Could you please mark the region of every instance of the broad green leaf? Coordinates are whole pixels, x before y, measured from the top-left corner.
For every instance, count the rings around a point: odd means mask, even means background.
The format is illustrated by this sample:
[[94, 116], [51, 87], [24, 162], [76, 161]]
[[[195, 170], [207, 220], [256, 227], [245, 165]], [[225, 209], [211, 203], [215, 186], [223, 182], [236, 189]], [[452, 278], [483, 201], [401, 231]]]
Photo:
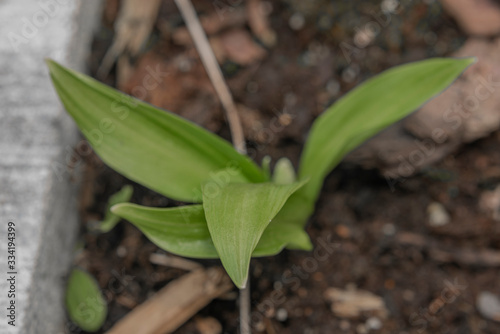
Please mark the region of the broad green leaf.
[[114, 228], [121, 218], [111, 212], [110, 208], [115, 205], [121, 203], [127, 202], [131, 199], [133, 192], [133, 187], [129, 185], [125, 185], [121, 190], [111, 196], [108, 202], [105, 216], [103, 220], [99, 223], [98, 227], [99, 231], [105, 233], [109, 231]]
[[193, 205], [170, 208], [151, 208], [128, 203], [124, 203], [113, 206], [111, 210], [115, 214], [127, 220], [133, 224], [160, 248], [175, 254], [187, 257], [200, 258], [219, 258], [211, 239], [202, 205]]
[[235, 284], [240, 288], [246, 285], [251, 256], [257, 246], [260, 239], [267, 227], [285, 204], [290, 195], [303, 185], [303, 182], [286, 185], [280, 185], [272, 183], [248, 184], [229, 184], [219, 188], [215, 191], [204, 186], [203, 191], [203, 206], [209, 231], [218, 254], [224, 267]]
[[435, 58], [392, 68], [360, 85], [324, 112], [314, 123], [302, 155], [299, 173], [299, 179], [310, 178], [310, 182], [300, 190], [310, 201], [314, 202], [319, 194], [324, 179], [346, 154], [383, 129], [395, 122], [403, 118], [450, 85], [465, 69], [476, 60], [472, 58], [461, 59]]
[[264, 182], [266, 178], [262, 171], [246, 156], [240, 154], [226, 141], [200, 127], [173, 114], [159, 109], [115, 90], [89, 77], [64, 67], [52, 61], [48, 60], [51, 77], [57, 92], [66, 109], [76, 122], [82, 132], [99, 156], [111, 167], [130, 179], [173, 199], [189, 202], [199, 202], [201, 198], [201, 185], [212, 177], [211, 173], [230, 168], [238, 171], [239, 182]]
[[96, 332], [103, 324], [107, 315], [107, 305], [96, 282], [93, 277], [86, 272], [80, 269], [74, 269], [71, 273], [67, 284], [65, 300], [66, 308], [69, 315], [70, 319], [82, 329], [88, 332]]
[[[186, 257], [199, 258], [220, 258], [212, 241], [202, 205], [194, 205], [172, 208], [152, 208], [129, 203], [122, 203], [112, 207], [111, 211], [116, 215], [131, 222], [153, 242], [159, 247], [169, 252]], [[277, 254], [285, 247], [308, 250], [312, 248], [307, 234], [300, 224], [292, 224], [288, 216], [284, 215], [282, 219], [278, 219], [279, 214], [268, 226], [254, 251], [252, 256], [268, 256]], [[286, 203], [282, 210], [286, 210]]]
[[284, 157], [278, 160], [275, 166], [274, 171], [273, 177], [272, 179], [274, 183], [281, 184], [290, 184], [296, 181], [296, 176], [294, 168], [291, 162], [288, 158]]

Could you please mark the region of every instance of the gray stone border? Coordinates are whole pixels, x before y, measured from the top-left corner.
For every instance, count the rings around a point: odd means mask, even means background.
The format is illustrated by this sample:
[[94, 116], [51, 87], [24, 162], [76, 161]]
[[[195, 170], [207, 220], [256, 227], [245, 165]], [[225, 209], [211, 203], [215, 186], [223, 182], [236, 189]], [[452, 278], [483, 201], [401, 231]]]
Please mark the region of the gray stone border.
[[[73, 258], [73, 247], [78, 227], [78, 180], [78, 173], [71, 175], [65, 167], [80, 136], [74, 124], [64, 111], [52, 87], [43, 58], [50, 57], [78, 70], [84, 70], [94, 29], [99, 24], [101, 16], [101, 0], [0, 0], [0, 226], [0, 334], [27, 333], [48, 333], [55, 334], [67, 332], [63, 300], [66, 277]], [[15, 298], [8, 298], [8, 292], [10, 286], [7, 281], [7, 222], [15, 223], [16, 271]], [[8, 324], [7, 309], [11, 300], [15, 300], [15, 327]]]

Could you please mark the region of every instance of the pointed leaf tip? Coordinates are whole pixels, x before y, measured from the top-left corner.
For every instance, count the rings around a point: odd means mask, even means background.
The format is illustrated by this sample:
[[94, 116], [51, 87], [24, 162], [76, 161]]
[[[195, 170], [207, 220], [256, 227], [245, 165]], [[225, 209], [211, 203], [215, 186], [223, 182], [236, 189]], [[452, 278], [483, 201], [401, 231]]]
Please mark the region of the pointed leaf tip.
[[317, 118], [312, 127], [301, 157], [299, 172], [299, 179], [311, 176], [311, 181], [299, 191], [313, 203], [318, 196], [324, 179], [342, 159], [348, 153], [368, 139], [390, 125], [400, 120], [419, 108], [427, 101], [436, 96], [449, 86], [468, 67], [478, 60], [474, 57], [465, 58], [434, 58], [394, 67], [370, 79], [358, 86], [340, 99]]
[[217, 192], [213, 192], [211, 188], [203, 188], [203, 206], [208, 227], [212, 240], [223, 265], [229, 275], [237, 287], [243, 288], [248, 278], [249, 265], [251, 257], [267, 227], [285, 204], [288, 199], [304, 182], [282, 185], [272, 183], [246, 184], [229, 184], [219, 188]]

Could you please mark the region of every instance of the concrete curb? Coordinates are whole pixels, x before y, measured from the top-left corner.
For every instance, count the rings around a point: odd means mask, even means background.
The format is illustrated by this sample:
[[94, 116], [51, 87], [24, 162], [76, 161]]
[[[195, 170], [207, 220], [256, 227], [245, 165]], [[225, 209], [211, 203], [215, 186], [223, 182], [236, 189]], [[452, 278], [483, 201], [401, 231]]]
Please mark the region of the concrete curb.
[[[101, 0], [2, 0], [0, 4], [0, 236], [0, 333], [63, 333], [67, 332], [63, 301], [65, 281], [73, 256], [72, 250], [78, 226], [77, 196], [78, 182], [70, 181], [71, 176], [65, 166], [79, 137], [76, 127], [63, 110], [50, 82], [47, 69], [43, 61], [46, 56], [55, 59], [81, 71], [89, 50], [93, 30], [100, 21]], [[15, 224], [15, 260], [14, 271], [8, 267], [8, 222]], [[9, 309], [13, 299], [15, 303], [15, 326], [9, 325]], [[15, 277], [15, 296], [9, 296], [10, 284], [7, 280], [11, 275]], [[12, 271], [17, 274], [6, 274]]]

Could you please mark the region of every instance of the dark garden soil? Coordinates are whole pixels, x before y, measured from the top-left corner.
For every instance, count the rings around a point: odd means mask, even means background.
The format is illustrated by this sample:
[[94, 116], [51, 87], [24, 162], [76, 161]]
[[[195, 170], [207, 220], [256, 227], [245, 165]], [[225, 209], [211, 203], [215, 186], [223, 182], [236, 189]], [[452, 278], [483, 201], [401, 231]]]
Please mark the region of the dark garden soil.
[[[487, 249], [500, 251], [500, 232], [499, 213], [488, 210], [488, 203], [500, 200], [492, 191], [500, 182], [500, 132], [469, 145], [418, 175], [396, 182], [388, 181], [377, 172], [342, 164], [327, 179], [314, 215], [306, 228], [317, 248], [323, 251], [325, 242], [334, 251], [330, 254], [286, 250], [276, 257], [253, 259], [251, 271], [252, 315], [255, 333], [423, 333], [500, 333], [500, 323], [484, 318], [478, 311], [475, 298], [484, 291], [500, 295], [500, 263], [483, 252]], [[277, 43], [269, 47], [251, 43], [247, 55], [258, 48], [254, 59], [243, 61], [229, 57], [221, 63], [228, 83], [241, 110], [250, 155], [259, 162], [267, 154], [275, 160], [285, 155], [296, 165], [312, 120], [330, 104], [363, 80], [392, 66], [429, 57], [449, 55], [463, 44], [465, 37], [436, 1], [408, 1], [388, 18], [381, 15], [381, 1], [352, 0], [317, 1], [271, 1], [270, 25], [277, 33]], [[134, 185], [133, 203], [158, 207], [175, 206], [179, 204], [131, 182], [102, 164], [95, 155], [86, 161], [84, 186], [82, 190], [82, 227], [84, 247], [76, 261], [96, 277], [109, 302], [109, 315], [102, 332], [168, 283], [184, 274], [182, 270], [153, 265], [149, 260], [150, 253], [162, 252], [129, 223], [123, 222], [107, 234], [89, 233], [87, 227], [102, 218], [108, 198], [125, 184]], [[147, 43], [147, 49], [132, 60], [132, 75], [119, 87], [127, 93], [137, 93], [152, 69], [162, 74], [157, 85], [141, 98], [188, 118], [229, 140], [229, 130], [217, 98], [193, 47], [175, 40], [175, 33], [182, 25], [182, 19], [173, 2], [164, 1], [153, 34]], [[356, 318], [344, 318], [333, 312], [326, 292], [332, 287], [343, 289], [362, 289], [382, 297], [388, 310], [387, 318], [379, 314], [362, 314]], [[225, 333], [236, 333], [238, 326], [237, 294], [233, 293], [210, 304], [176, 333], [198, 333], [196, 319], [212, 317], [219, 321]], [[113, 36], [111, 28], [117, 13], [117, 0], [108, 0], [102, 28], [95, 40], [91, 68], [95, 72]], [[193, 1], [201, 16], [214, 14], [216, 1]], [[439, 202], [449, 214], [449, 222], [441, 226], [430, 223], [430, 217], [443, 212]], [[224, 5], [223, 19], [240, 10], [234, 1], [218, 1]], [[368, 24], [378, 25], [375, 35], [359, 35], [356, 45], [353, 37]], [[249, 26], [228, 27], [215, 35], [220, 37], [229, 30], [251, 34]], [[105, 81], [117, 86], [114, 69]], [[358, 44], [356, 52], [347, 57], [340, 45], [347, 51]], [[205, 266], [218, 265], [218, 261], [201, 261]], [[369, 38], [369, 46], [362, 44], [364, 38]], [[232, 38], [219, 38], [226, 44]]]

